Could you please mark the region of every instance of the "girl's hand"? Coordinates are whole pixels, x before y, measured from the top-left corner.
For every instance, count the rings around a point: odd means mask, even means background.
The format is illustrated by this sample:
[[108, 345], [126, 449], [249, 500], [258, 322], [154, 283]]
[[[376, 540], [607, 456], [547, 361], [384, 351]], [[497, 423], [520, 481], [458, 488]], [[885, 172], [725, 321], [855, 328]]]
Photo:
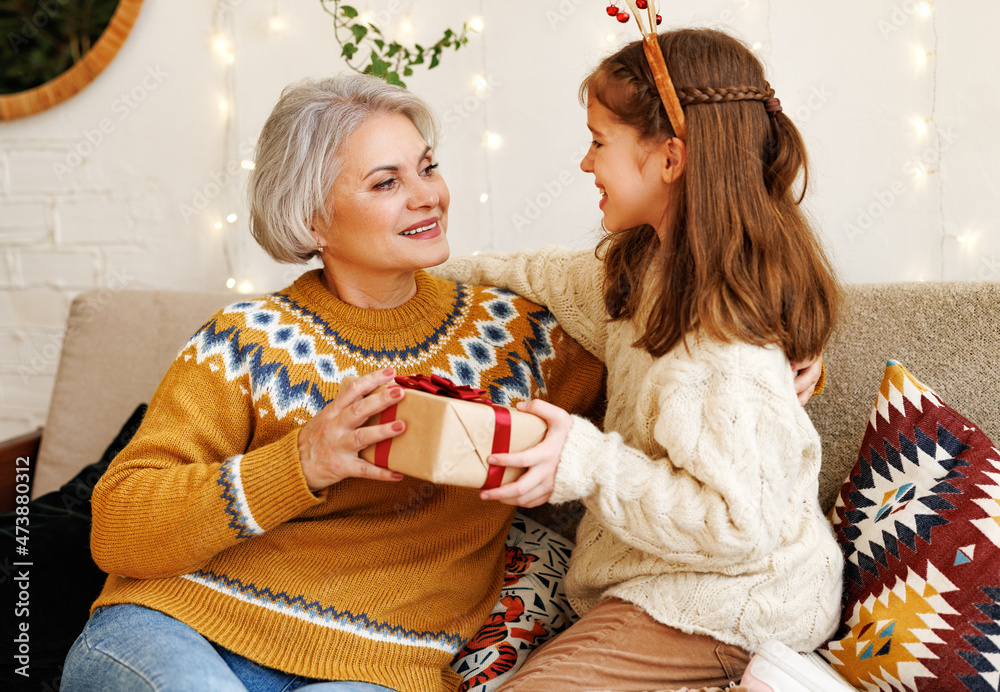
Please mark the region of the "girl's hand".
[[822, 374], [823, 368], [823, 362], [822, 353], [819, 356], [811, 360], [800, 362], [792, 362], [791, 367], [796, 373], [794, 383], [799, 403], [804, 406], [809, 401]]
[[548, 430], [543, 440], [535, 446], [520, 452], [494, 455], [489, 458], [490, 463], [502, 466], [524, 467], [528, 469], [518, 480], [480, 494], [483, 500], [497, 500], [505, 504], [526, 507], [533, 507], [546, 503], [553, 492], [555, 476], [562, 451], [572, 424], [572, 417], [561, 408], [540, 400], [533, 400], [527, 403], [520, 402], [516, 409], [537, 415], [547, 422]]
[[405, 391], [399, 387], [392, 387], [376, 394], [371, 393], [378, 387], [391, 381], [396, 373], [391, 367], [357, 379], [341, 389], [336, 398], [327, 405], [299, 431], [298, 448], [302, 469], [310, 491], [315, 493], [348, 477], [355, 477], [398, 482], [404, 475], [379, 467], [361, 458], [358, 453], [366, 447], [386, 439], [397, 437], [405, 431], [405, 423], [401, 421], [367, 427], [362, 427], [368, 419], [402, 400]]

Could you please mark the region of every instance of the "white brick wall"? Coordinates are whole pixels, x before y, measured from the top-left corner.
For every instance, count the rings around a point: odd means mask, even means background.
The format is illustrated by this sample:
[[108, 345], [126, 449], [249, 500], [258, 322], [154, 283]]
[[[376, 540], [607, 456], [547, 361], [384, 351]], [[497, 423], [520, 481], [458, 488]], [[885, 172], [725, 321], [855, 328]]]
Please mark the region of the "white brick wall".
[[[76, 153], [71, 149], [74, 143], [69, 141], [37, 141], [24, 143], [8, 150], [7, 155], [9, 192], [13, 195], [20, 195], [36, 193], [49, 194], [74, 191], [86, 187], [86, 168], [81, 157], [71, 158]], [[77, 165], [68, 166], [68, 161]]]
[[56, 213], [56, 230], [60, 243], [71, 244], [109, 244], [128, 245], [135, 241], [136, 236], [131, 217], [130, 200], [106, 194], [85, 194], [58, 201]]
[[[132, 184], [127, 175], [95, 154], [94, 161], [79, 155], [86, 139], [0, 139], [0, 346], [0, 440], [44, 425], [61, 349], [69, 304], [77, 292], [104, 287], [116, 290], [126, 287], [121, 277], [135, 272], [120, 260], [124, 256], [141, 259], [149, 266], [156, 266], [148, 243], [140, 242], [139, 224], [145, 225], [147, 234], [156, 235], [163, 221], [162, 203], [141, 184]], [[117, 179], [113, 190], [106, 184], [97, 184], [89, 171], [108, 167]], [[170, 269], [160, 270], [158, 287], [171, 284]], [[176, 281], [177, 264], [171, 270]]]

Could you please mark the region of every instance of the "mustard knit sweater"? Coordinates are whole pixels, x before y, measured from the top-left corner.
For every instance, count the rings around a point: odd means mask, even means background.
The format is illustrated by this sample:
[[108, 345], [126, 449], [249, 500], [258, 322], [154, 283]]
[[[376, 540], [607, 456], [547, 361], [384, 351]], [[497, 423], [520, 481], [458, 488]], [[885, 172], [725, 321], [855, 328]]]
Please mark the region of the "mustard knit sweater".
[[[789, 362], [777, 347], [758, 347], [743, 343], [722, 343], [697, 334], [658, 359], [632, 345], [643, 331], [631, 320], [608, 322], [602, 294], [603, 268], [591, 249], [579, 251], [550, 247], [534, 253], [458, 258], [434, 272], [453, 278], [507, 287], [548, 307], [571, 336], [604, 361], [608, 369], [608, 403], [603, 432], [584, 419], [575, 418], [560, 460], [551, 503], [581, 498], [588, 509], [578, 529], [567, 582], [567, 596], [580, 615], [610, 595], [634, 603], [660, 622], [689, 633], [706, 634], [751, 652], [772, 638], [800, 651], [811, 651], [832, 635], [839, 621], [843, 557], [817, 499], [821, 442], [809, 418], [797, 401]], [[644, 311], [650, 307], [649, 283], [643, 297]]]
[[394, 310], [362, 310], [339, 301], [321, 284], [319, 270], [306, 273], [284, 291], [230, 305], [214, 315], [184, 346], [153, 397], [140, 430], [94, 489], [92, 549], [97, 564], [110, 575], [94, 607], [130, 602], [158, 610], [186, 623], [210, 640], [262, 665], [309, 677], [372, 682], [402, 691], [455, 690], [461, 678], [448, 667], [454, 656], [476, 632], [497, 601], [502, 581], [504, 544], [514, 509], [478, 499], [478, 489], [434, 485], [410, 478], [395, 483], [349, 478], [314, 495], [307, 489], [296, 448], [299, 428], [336, 396], [342, 378], [392, 366], [401, 374], [437, 374], [487, 390], [495, 402], [508, 405], [537, 396], [576, 411], [592, 406], [600, 392], [604, 368], [564, 334], [549, 312], [506, 291], [458, 285], [418, 272], [416, 297]]

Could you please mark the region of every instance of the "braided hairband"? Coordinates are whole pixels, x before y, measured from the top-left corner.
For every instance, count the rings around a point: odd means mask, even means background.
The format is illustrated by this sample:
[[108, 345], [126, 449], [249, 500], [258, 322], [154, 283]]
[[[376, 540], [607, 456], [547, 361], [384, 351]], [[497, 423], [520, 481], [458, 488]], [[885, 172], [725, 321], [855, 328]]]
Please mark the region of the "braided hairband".
[[[675, 89], [668, 71], [655, 28], [662, 22], [657, 0], [625, 0], [633, 13], [642, 35], [644, 52], [650, 67], [658, 92], [676, 136], [682, 140], [686, 139], [686, 125], [682, 106], [745, 100], [755, 100], [763, 102], [766, 111], [771, 117], [782, 111], [780, 100], [774, 97], [774, 90], [767, 85], [765, 90], [750, 86], [715, 88], [687, 88]], [[614, 17], [621, 23], [627, 23], [630, 18], [629, 12], [619, 11], [615, 0], [611, 0], [606, 10], [608, 15]], [[643, 10], [646, 16], [643, 20]]]
[[774, 91], [766, 81], [764, 90], [753, 86], [746, 86], [715, 88], [709, 87], [697, 88], [687, 87], [675, 90], [681, 106], [749, 100], [753, 100], [762, 102], [767, 113], [772, 116], [782, 111], [780, 100], [774, 97]]

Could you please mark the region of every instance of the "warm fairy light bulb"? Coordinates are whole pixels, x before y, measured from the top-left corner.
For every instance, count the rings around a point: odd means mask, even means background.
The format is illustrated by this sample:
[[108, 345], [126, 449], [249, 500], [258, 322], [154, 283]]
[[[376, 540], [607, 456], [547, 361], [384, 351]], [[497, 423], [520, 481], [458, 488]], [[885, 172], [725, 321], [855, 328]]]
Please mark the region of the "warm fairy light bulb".
[[245, 294], [253, 292], [253, 287], [252, 283], [248, 280], [244, 280], [239, 284], [238, 291]]
[[220, 230], [223, 228], [223, 224], [221, 221], [217, 221], [214, 225], [215, 230]]
[[922, 69], [926, 66], [927, 62], [927, 58], [929, 54], [924, 48], [918, 46], [914, 48], [915, 57], [916, 57], [917, 68]]
[[498, 149], [502, 144], [502, 138], [499, 134], [491, 132], [485, 132], [484, 135], [484, 141], [486, 145], [490, 148], [494, 149]]
[[762, 47], [762, 43], [760, 42], [756, 42], [752, 45], [752, 49], [755, 51], [759, 51]]
[[478, 95], [482, 96], [486, 94], [488, 90], [488, 82], [485, 76], [481, 74], [474, 76], [474, 86], [475, 90]]
[[928, 125], [929, 119], [912, 118], [911, 123], [919, 135], [925, 135], [928, 130]]
[[927, 176], [927, 170], [921, 166], [914, 166], [913, 170], [913, 174], [916, 179], [920, 181], [924, 180]]
[[220, 111], [224, 112], [228, 112], [230, 108], [230, 104], [228, 100], [224, 99], [220, 99], [219, 103], [219, 107]]
[[400, 25], [400, 30], [405, 33], [413, 30], [413, 25], [409, 18], [404, 18]]
[[279, 14], [275, 13], [271, 18], [269, 22], [269, 28], [270, 32], [275, 33], [279, 33], [283, 31], [286, 27], [285, 21]]
[[226, 217], [226, 221], [231, 224], [233, 223], [237, 220], [237, 216], [235, 213], [231, 213]]
[[240, 162], [242, 168], [248, 170], [255, 170], [255, 162], [248, 160], [244, 160]]
[[228, 279], [226, 283], [226, 287], [232, 289], [236, 284], [236, 280], [232, 277]]
[[927, 1], [919, 3], [918, 8], [919, 13], [923, 16], [926, 17], [930, 15], [932, 11], [932, 3]]
[[483, 192], [485, 193], [482, 193], [479, 199], [481, 203], [485, 203], [488, 201], [489, 197], [488, 193]]
[[617, 36], [613, 34], [609, 34], [606, 36], [606, 40], [610, 43], [616, 42]]
[[218, 54], [224, 54], [229, 51], [229, 42], [225, 37], [221, 35], [217, 35], [214, 40], [214, 48]]
[[478, 33], [484, 31], [484, 21], [482, 17], [473, 17], [469, 22], [469, 28], [473, 31]]

